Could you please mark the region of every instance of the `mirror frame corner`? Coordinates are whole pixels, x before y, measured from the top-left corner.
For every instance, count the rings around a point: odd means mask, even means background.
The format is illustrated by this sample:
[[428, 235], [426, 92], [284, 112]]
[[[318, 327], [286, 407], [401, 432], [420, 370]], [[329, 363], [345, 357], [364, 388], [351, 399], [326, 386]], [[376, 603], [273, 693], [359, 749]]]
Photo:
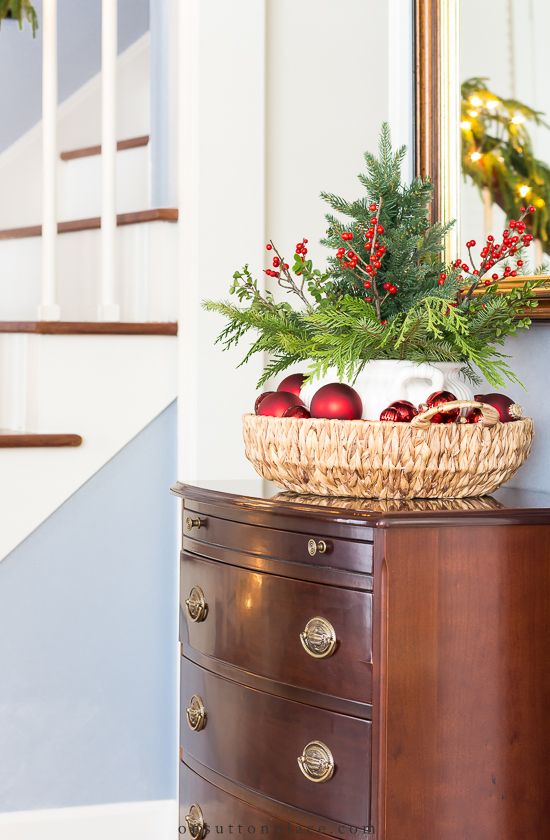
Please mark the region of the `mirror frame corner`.
[[[417, 177], [429, 177], [435, 187], [431, 211], [431, 220], [446, 223], [454, 219], [458, 220], [447, 236], [444, 249], [449, 260], [459, 253], [460, 175], [460, 67], [459, 58], [460, 0], [414, 0], [415, 110], [415, 173]], [[534, 291], [539, 306], [528, 314], [533, 321], [550, 323], [550, 286]], [[509, 290], [510, 282], [500, 284], [504, 290]]]

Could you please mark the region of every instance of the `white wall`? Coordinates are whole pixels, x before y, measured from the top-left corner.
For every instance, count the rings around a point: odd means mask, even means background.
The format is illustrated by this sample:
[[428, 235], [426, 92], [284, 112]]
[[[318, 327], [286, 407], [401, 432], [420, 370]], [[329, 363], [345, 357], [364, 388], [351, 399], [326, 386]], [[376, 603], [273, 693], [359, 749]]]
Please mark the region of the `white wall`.
[[[404, 50], [388, 30], [390, 4], [364, 0], [237, 0], [229, 5], [223, 0], [187, 0], [180, 24], [189, 45], [180, 67], [181, 125], [180, 194], [183, 272], [181, 313], [180, 448], [179, 474], [182, 478], [251, 477], [254, 473], [243, 457], [241, 438], [241, 415], [253, 407], [260, 360], [236, 371], [247, 345], [227, 355], [212, 344], [224, 321], [199, 309], [202, 297], [226, 298], [233, 271], [248, 261], [259, 277], [266, 262], [265, 241], [272, 236], [288, 255], [302, 236], [308, 237], [313, 258], [324, 259], [318, 240], [324, 232], [324, 207], [318, 195], [324, 189], [355, 197], [361, 189], [355, 175], [363, 168], [362, 152], [375, 147], [382, 120], [403, 112], [409, 125], [412, 110], [409, 87], [390, 90], [388, 79], [397, 55], [410, 55], [410, 43]], [[404, 15], [410, 10], [409, 2], [400, 3]]]
[[[364, 168], [363, 151], [375, 149], [381, 122], [389, 115], [387, 62], [384, 35], [388, 22], [388, 4], [362, 0], [267, 0], [266, 174], [266, 233], [290, 256], [296, 243], [305, 235], [309, 240], [309, 256], [324, 262], [327, 251], [317, 243], [326, 230], [324, 215], [328, 208], [319, 197], [321, 189], [355, 198], [364, 191], [355, 176]], [[368, 33], [380, 33], [372, 39]], [[380, 64], [381, 72], [374, 70]]]

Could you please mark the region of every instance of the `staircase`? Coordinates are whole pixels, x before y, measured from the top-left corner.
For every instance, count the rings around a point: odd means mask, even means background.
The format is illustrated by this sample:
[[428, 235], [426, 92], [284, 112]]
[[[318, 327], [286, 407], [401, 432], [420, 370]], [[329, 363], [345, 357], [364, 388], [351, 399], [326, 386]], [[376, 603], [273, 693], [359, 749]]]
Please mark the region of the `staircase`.
[[[55, 172], [58, 186], [56, 295], [62, 320], [38, 320], [42, 274], [41, 179], [32, 176], [40, 169], [40, 125], [34, 128], [0, 156], [0, 334], [0, 506], [8, 513], [0, 533], [0, 560], [172, 402], [176, 397], [177, 275], [177, 208], [150, 206], [151, 167], [148, 116], [148, 36], [143, 37], [118, 58], [118, 86], [124, 100], [116, 158], [115, 296], [120, 308], [120, 322], [99, 321], [101, 259], [102, 151], [98, 141], [98, 123], [88, 118], [100, 110], [101, 78], [94, 78], [58, 108], [58, 135], [68, 143], [59, 154]], [[80, 138], [82, 145], [69, 145], [71, 138]]]

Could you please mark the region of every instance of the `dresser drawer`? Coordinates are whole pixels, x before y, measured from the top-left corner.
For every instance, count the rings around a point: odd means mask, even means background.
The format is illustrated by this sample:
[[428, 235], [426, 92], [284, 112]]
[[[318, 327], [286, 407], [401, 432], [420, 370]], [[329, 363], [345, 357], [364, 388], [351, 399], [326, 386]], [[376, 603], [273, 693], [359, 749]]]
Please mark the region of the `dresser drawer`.
[[188, 508], [183, 509], [183, 548], [190, 548], [194, 551], [209, 556], [209, 547], [218, 547], [262, 557], [271, 558], [297, 563], [312, 564], [368, 574], [372, 573], [373, 563], [372, 542], [325, 537], [314, 526], [310, 532], [296, 532], [252, 525], [203, 514]]
[[[290, 837], [294, 835], [324, 837], [318, 830], [318, 822], [314, 821], [310, 829], [303, 825], [293, 825], [285, 820], [276, 818], [230, 794], [206, 780], [182, 763], [180, 767], [180, 799], [179, 812], [180, 836], [191, 836], [186, 818], [203, 817], [206, 834], [212, 837], [241, 833], [249, 837], [256, 835], [274, 838]], [[196, 810], [197, 805], [201, 812]], [[192, 806], [196, 807], [191, 811]]]
[[[181, 575], [182, 641], [202, 654], [275, 681], [325, 694], [370, 704], [372, 696], [372, 593], [296, 580], [271, 574], [260, 573], [183, 554]], [[185, 601], [197, 594], [196, 586], [203, 593], [206, 604], [204, 620], [192, 621]], [[336, 640], [332, 652], [329, 643], [330, 627], [313, 619], [321, 618], [333, 628]], [[309, 635], [302, 641], [301, 634], [307, 631]]]
[[[223, 776], [275, 800], [338, 822], [359, 826], [368, 826], [370, 813], [371, 743], [371, 725], [369, 721], [331, 712], [255, 690], [218, 676], [182, 658], [181, 690], [182, 698], [181, 742], [184, 760], [187, 755]], [[331, 751], [334, 761], [334, 773], [327, 781], [309, 780], [300, 769], [298, 759], [310, 742], [320, 742]], [[186, 707], [192, 708], [191, 697], [194, 708], [201, 701], [205, 710], [204, 727], [198, 731], [191, 730], [187, 717]], [[311, 773], [322, 772], [324, 765], [318, 766], [319, 753], [312, 746], [309, 757]]]

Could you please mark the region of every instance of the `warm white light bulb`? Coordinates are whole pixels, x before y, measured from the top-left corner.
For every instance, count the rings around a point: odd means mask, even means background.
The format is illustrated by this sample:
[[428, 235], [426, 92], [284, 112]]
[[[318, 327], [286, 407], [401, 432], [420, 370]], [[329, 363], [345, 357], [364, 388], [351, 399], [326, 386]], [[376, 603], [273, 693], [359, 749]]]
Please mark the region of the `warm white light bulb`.
[[475, 162], [479, 161], [482, 157], [482, 153], [478, 151], [475, 151], [471, 153], [470, 157], [473, 162]]
[[478, 116], [478, 111], [476, 110], [469, 110], [468, 113], [469, 116], [474, 118]]
[[498, 105], [498, 100], [493, 98], [492, 99], [488, 99], [486, 102], [486, 106], [488, 110], [493, 111], [497, 109]]
[[530, 192], [530, 188], [529, 186], [524, 184], [520, 186], [518, 191], [520, 195], [522, 198], [526, 197], [529, 192]]
[[483, 104], [481, 99], [478, 95], [474, 95], [470, 97], [470, 103], [475, 107], [479, 107]]
[[511, 121], [512, 124], [517, 125], [523, 124], [525, 122], [525, 118], [523, 114], [518, 113], [516, 114], [515, 114]]
[[466, 120], [465, 120], [460, 123], [460, 127], [465, 131], [467, 131], [471, 130], [472, 125], [470, 121]]

